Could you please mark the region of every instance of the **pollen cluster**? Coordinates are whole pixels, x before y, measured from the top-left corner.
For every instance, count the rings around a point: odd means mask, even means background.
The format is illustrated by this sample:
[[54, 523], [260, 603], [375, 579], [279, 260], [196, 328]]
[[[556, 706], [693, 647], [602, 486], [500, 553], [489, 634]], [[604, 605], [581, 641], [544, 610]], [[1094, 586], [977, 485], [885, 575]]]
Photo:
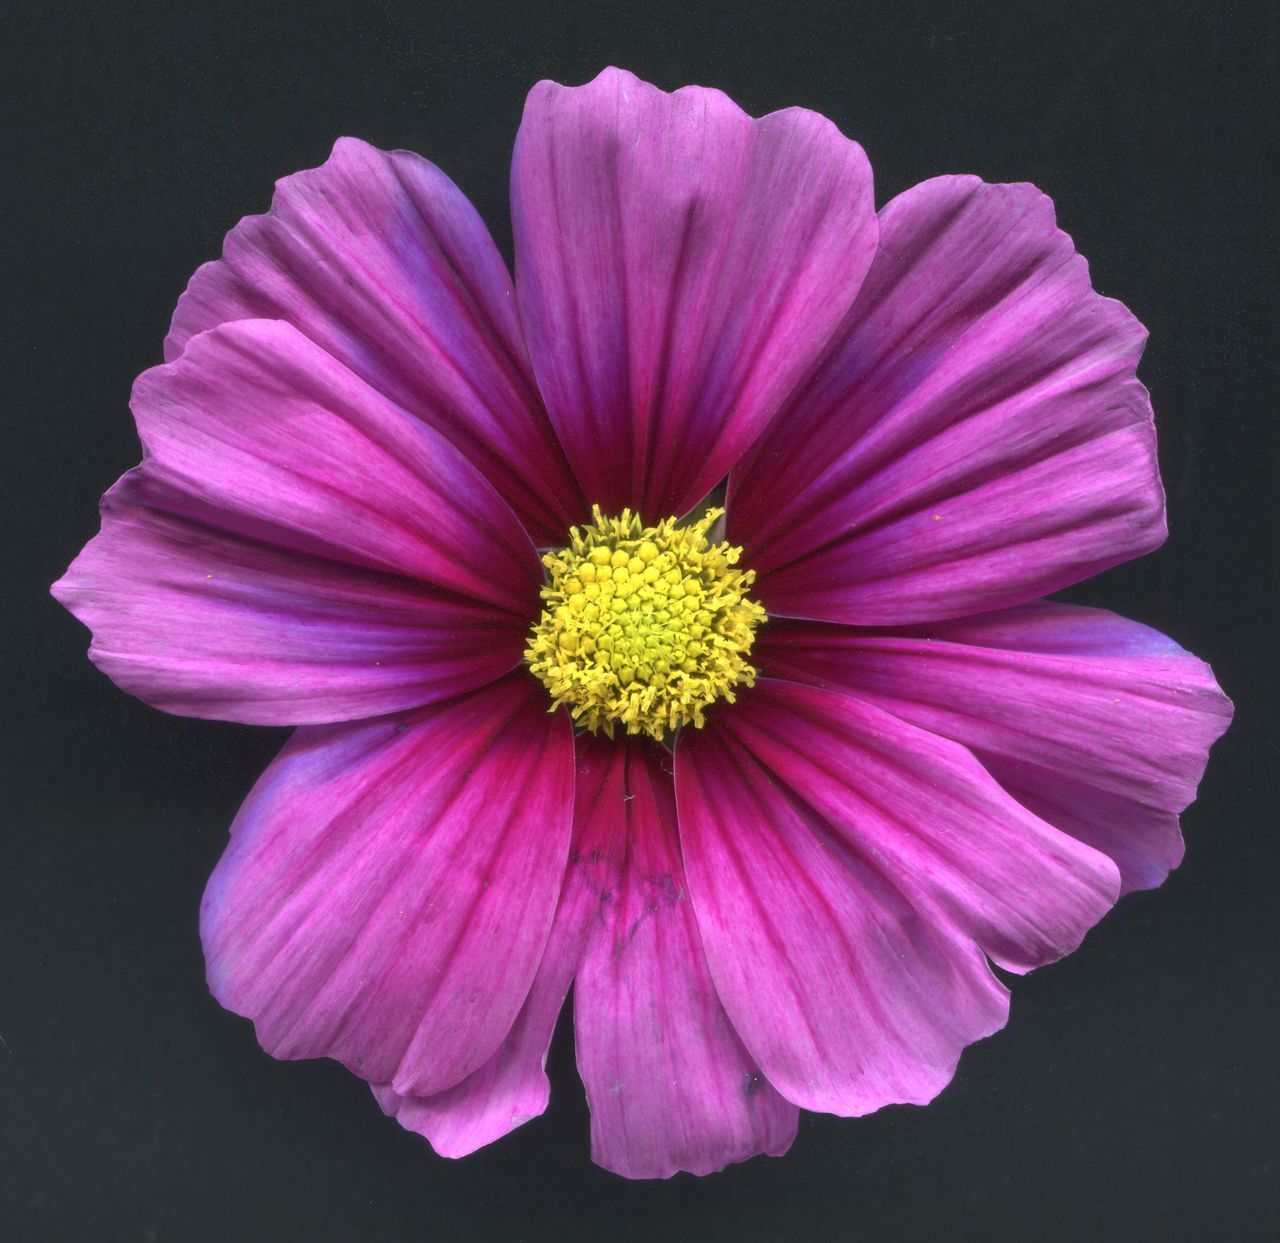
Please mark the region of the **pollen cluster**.
[[707, 541], [708, 531], [723, 511], [715, 508], [690, 525], [678, 526], [674, 517], [648, 528], [628, 509], [608, 519], [595, 506], [592, 524], [571, 528], [569, 546], [543, 556], [549, 579], [541, 591], [543, 610], [531, 633], [525, 656], [532, 671], [548, 688], [555, 707], [565, 706], [579, 725], [611, 737], [619, 724], [630, 734], [646, 733], [658, 739], [683, 725], [704, 726], [703, 709], [720, 698], [733, 703], [735, 686], [753, 684], [757, 672], [748, 660], [757, 627], [766, 617], [764, 609], [746, 595], [755, 573], [735, 568], [742, 549]]

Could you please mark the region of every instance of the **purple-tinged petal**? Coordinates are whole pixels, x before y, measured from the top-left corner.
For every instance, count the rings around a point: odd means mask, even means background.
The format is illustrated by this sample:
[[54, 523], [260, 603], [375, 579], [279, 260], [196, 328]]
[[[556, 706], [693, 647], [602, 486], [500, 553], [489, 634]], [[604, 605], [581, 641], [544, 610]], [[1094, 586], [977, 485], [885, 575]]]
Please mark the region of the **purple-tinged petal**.
[[972, 938], [1000, 966], [1020, 973], [1069, 954], [1118, 898], [1119, 874], [1111, 860], [1034, 816], [1007, 795], [964, 747], [904, 721], [871, 704], [813, 687], [766, 679], [762, 688], [725, 717], [725, 729], [857, 849], [869, 853], [898, 881], [909, 874], [967, 938]]
[[631, 1178], [666, 1178], [681, 1170], [704, 1175], [760, 1153], [782, 1155], [794, 1141], [799, 1111], [776, 1093], [734, 1031], [711, 982], [681, 863], [670, 758], [646, 741], [633, 739], [619, 744], [589, 743], [600, 784], [594, 792], [579, 785], [579, 798], [594, 799], [578, 865], [589, 886], [600, 895], [598, 918], [592, 927], [574, 988], [577, 1059], [591, 1111], [593, 1159], [605, 1168]]
[[90, 655], [121, 687], [167, 710], [260, 723], [320, 723], [400, 710], [474, 689], [516, 666], [542, 578], [535, 550], [513, 512], [451, 444], [389, 402], [295, 329], [279, 321], [240, 321], [201, 334], [176, 361], [141, 375], [132, 402], [147, 458], [104, 498], [102, 528], [53, 591], [95, 633]]
[[487, 1063], [456, 1087], [429, 1098], [402, 1097], [385, 1085], [373, 1088], [382, 1108], [409, 1129], [422, 1133], [443, 1156], [462, 1156], [497, 1138], [546, 1109], [549, 1091], [544, 1065], [554, 1025], [574, 974], [578, 1060], [592, 1112], [593, 1156], [600, 1165], [632, 1178], [666, 1177], [682, 1169], [704, 1174], [763, 1151], [779, 1156], [794, 1139], [798, 1113], [765, 1081], [735, 1035], [712, 988], [695, 922], [688, 906], [678, 848], [671, 780], [656, 748], [638, 739], [614, 743], [585, 737], [578, 741], [577, 800], [571, 862], [544, 958], [526, 1003], [507, 1038]]
[[127, 475], [102, 499], [103, 527], [53, 590], [56, 597], [94, 632], [89, 657], [124, 690], [167, 712], [261, 724], [313, 724], [366, 718], [396, 712], [477, 689], [515, 668], [522, 660], [523, 626], [511, 612], [397, 576], [272, 547], [164, 511], [165, 494], [143, 468]]
[[1230, 722], [1231, 704], [1218, 688], [1209, 667], [1154, 630], [1101, 610], [1047, 602], [961, 620], [911, 628], [889, 635], [814, 623], [776, 620], [761, 633], [756, 659], [770, 675], [846, 691], [916, 725], [966, 745], [1008, 791], [1041, 818], [1111, 857], [1119, 868], [1123, 892], [1157, 886], [1183, 856], [1177, 815], [1193, 800], [1211, 745]]
[[230, 320], [285, 319], [384, 395], [450, 439], [491, 481], [541, 544], [562, 542], [566, 526], [587, 514], [532, 381], [518, 323], [510, 277], [488, 231], [464, 195], [433, 165], [410, 152], [383, 152], [355, 139], [343, 138], [325, 164], [279, 181], [269, 214], [245, 218], [226, 238], [221, 259], [200, 267], [178, 305], [166, 346], [166, 359], [177, 359], [193, 336]]
[[471, 464], [441, 436], [405, 413], [296, 329], [281, 321], [232, 322], [194, 338], [176, 361], [143, 373], [135, 384], [132, 407], [148, 457], [142, 470], [172, 494], [165, 508], [220, 529], [282, 548], [410, 577], [527, 616], [535, 606], [541, 574], [535, 550], [511, 510]]
[[971, 177], [943, 177], [920, 185], [893, 200], [880, 212], [880, 246], [873, 266], [831, 350], [731, 477], [727, 532], [759, 575], [758, 595], [771, 614], [874, 625], [929, 621], [1027, 602], [1153, 549], [1165, 538], [1164, 512], [1149, 397], [1134, 375], [1146, 333], [1123, 306], [1093, 293], [1086, 264], [1055, 224], [1051, 202], [1029, 185], [989, 185]]
[[766, 1076], [782, 1095], [801, 1107], [848, 1116], [865, 1114], [891, 1103], [927, 1103], [948, 1083], [964, 1046], [1001, 1028], [1007, 1016], [1007, 994], [976, 947], [951, 933], [941, 916], [873, 858], [854, 851], [732, 737], [712, 725], [703, 731], [685, 731], [678, 744], [678, 793], [683, 851], [690, 889], [715, 987], [735, 1028]]
[[428, 1097], [403, 1096], [388, 1084], [373, 1085], [373, 1093], [386, 1114], [396, 1117], [402, 1126], [425, 1137], [440, 1156], [460, 1158], [498, 1139], [546, 1110], [551, 1090], [545, 1067], [554, 1029], [580, 961], [583, 945], [602, 898], [585, 880], [581, 868], [583, 836], [591, 817], [602, 760], [584, 757], [584, 740], [577, 740], [575, 815], [569, 862], [548, 941], [530, 991], [508, 1035], [486, 1062], [462, 1081], [440, 1093]]
[[572, 734], [565, 714], [547, 715], [541, 689], [524, 674], [516, 674], [463, 700], [361, 725], [301, 728], [257, 785], [233, 825], [231, 844], [210, 881], [200, 915], [210, 988], [222, 1004], [254, 1021], [262, 1047], [279, 1058], [333, 1057], [370, 1082], [387, 1083], [404, 1095], [431, 1095], [459, 1082], [485, 1062], [510, 1031], [543, 956], [569, 848], [573, 800]]
[[967, 751], [866, 704], [809, 687], [765, 679], [701, 731], [683, 731], [677, 747], [677, 790], [685, 865], [713, 979], [730, 1019], [769, 1080], [789, 1099], [804, 1107], [844, 1114], [861, 1114], [892, 1102], [924, 1103], [946, 1086], [963, 1046], [1000, 1028], [1006, 1016], [1007, 994], [991, 975], [982, 952], [1010, 969], [1025, 970], [1069, 951], [1115, 900], [1119, 881], [1111, 861], [1037, 819], [1001, 790]]
[[572, 866], [566, 876], [549, 939], [528, 996], [506, 1038], [483, 1064], [456, 1085], [432, 1096], [400, 1095], [388, 1084], [373, 1085], [373, 1092], [385, 1114], [395, 1117], [402, 1126], [425, 1137], [439, 1155], [452, 1158], [467, 1156], [545, 1112], [551, 1093], [545, 1066], [551, 1039], [580, 959], [583, 941], [600, 898], [583, 884], [575, 882]]
[[849, 306], [871, 261], [876, 235], [870, 170], [862, 150], [817, 114], [794, 108], [753, 120], [720, 92], [690, 86], [669, 95], [621, 70], [607, 69], [586, 86], [572, 89], [541, 81], [528, 98], [512, 166], [512, 200], [519, 302], [533, 366], [557, 432], [587, 497], [611, 512], [631, 505], [651, 520], [690, 509], [726, 474], [816, 358]]

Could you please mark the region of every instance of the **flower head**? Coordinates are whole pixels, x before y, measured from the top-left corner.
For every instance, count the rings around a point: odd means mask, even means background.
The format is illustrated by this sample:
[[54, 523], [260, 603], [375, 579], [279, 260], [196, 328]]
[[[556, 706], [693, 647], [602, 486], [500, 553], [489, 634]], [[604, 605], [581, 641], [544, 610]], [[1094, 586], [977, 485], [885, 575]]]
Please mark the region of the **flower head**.
[[799, 1107], [851, 1115], [937, 1095], [967, 1044], [1003, 1026], [1009, 995], [988, 964], [1022, 972], [1067, 954], [1124, 891], [1157, 885], [1182, 856], [1178, 820], [1231, 713], [1207, 666], [1144, 625], [1043, 597], [1159, 545], [1165, 530], [1151, 410], [1136, 370], [1145, 332], [1122, 306], [1099, 296], [1046, 199], [1031, 187], [941, 176], [875, 209], [866, 156], [825, 119], [797, 108], [753, 120], [715, 90], [661, 91], [611, 69], [583, 88], [534, 87], [516, 145], [512, 182], [516, 280], [458, 188], [425, 160], [343, 138], [325, 165], [281, 181], [270, 213], [241, 222], [179, 300], [162, 365], [139, 377], [132, 406], [147, 454], [103, 499], [103, 527], [53, 590], [93, 630], [92, 657], [122, 688], [174, 713], [300, 727], [242, 807], [200, 913], [210, 986], [277, 1057], [335, 1057], [368, 1082], [384, 1110], [452, 1157], [493, 1141], [546, 1108], [546, 1048], [570, 987], [596, 1160], [630, 1177], [702, 1172], [792, 1144]]

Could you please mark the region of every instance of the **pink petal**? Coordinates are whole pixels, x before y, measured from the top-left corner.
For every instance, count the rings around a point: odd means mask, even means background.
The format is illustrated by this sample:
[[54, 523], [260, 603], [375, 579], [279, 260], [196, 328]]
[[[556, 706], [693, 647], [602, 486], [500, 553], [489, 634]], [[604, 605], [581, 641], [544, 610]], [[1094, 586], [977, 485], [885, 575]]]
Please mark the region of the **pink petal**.
[[575, 1001], [578, 1059], [592, 1111], [593, 1154], [599, 1164], [632, 1178], [667, 1177], [681, 1168], [704, 1174], [764, 1151], [780, 1155], [793, 1140], [798, 1114], [764, 1080], [736, 1037], [711, 986], [695, 922], [687, 903], [676, 835], [671, 779], [658, 750], [641, 741], [612, 742], [583, 738], [578, 742], [577, 810], [571, 863], [546, 952], [526, 1003], [507, 1038], [486, 1064], [457, 1086], [432, 1098], [405, 1098], [385, 1086], [374, 1088], [382, 1107], [408, 1128], [425, 1135], [441, 1155], [461, 1157], [545, 1110], [549, 1093], [544, 1063], [557, 1016], [576, 970]]
[[202, 334], [177, 361], [140, 376], [132, 402], [148, 458], [104, 499], [102, 530], [55, 588], [55, 595], [94, 630], [93, 658], [126, 689], [168, 710], [258, 722], [317, 722], [390, 711], [473, 689], [516, 665], [542, 577], [536, 553], [516, 518], [495, 492], [447, 442], [394, 406], [287, 323], [243, 320]]
[[923, 183], [892, 201], [880, 212], [880, 250], [831, 353], [797, 392], [730, 480], [729, 537], [745, 546], [744, 562], [759, 572], [759, 596], [771, 613], [872, 625], [925, 621], [1026, 602], [1153, 549], [1165, 538], [1164, 514], [1149, 397], [1134, 375], [1146, 333], [1124, 307], [1092, 292], [1087, 266], [1055, 224], [1051, 202], [1029, 185], [986, 185], [973, 177], [946, 177]]
[[573, 882], [574, 870], [569, 868], [547, 944], [528, 996], [507, 1036], [485, 1063], [450, 1089], [425, 1097], [398, 1094], [389, 1084], [373, 1085], [373, 1092], [385, 1114], [395, 1117], [402, 1126], [425, 1137], [439, 1155], [452, 1158], [467, 1156], [545, 1112], [551, 1095], [545, 1066], [552, 1035], [581, 956], [582, 944], [600, 898], [584, 885]]
[[543, 956], [569, 847], [573, 790], [571, 730], [563, 713], [548, 717], [540, 687], [518, 673], [471, 697], [407, 715], [354, 726], [301, 728], [255, 788], [232, 828], [232, 842], [210, 881], [200, 917], [210, 988], [223, 1005], [254, 1020], [262, 1047], [281, 1058], [333, 1057], [364, 1078], [408, 1095], [428, 1095], [456, 1084], [485, 1062], [509, 1032]]
[[583, 833], [591, 806], [597, 765], [584, 764], [581, 738], [578, 747], [574, 829], [569, 863], [547, 944], [530, 991], [508, 1035], [485, 1063], [459, 1083], [432, 1097], [401, 1096], [389, 1084], [375, 1085], [372, 1091], [386, 1114], [396, 1117], [402, 1126], [425, 1137], [440, 1156], [460, 1158], [496, 1140], [545, 1111], [551, 1090], [545, 1067], [553, 1032], [581, 958], [583, 943], [602, 899], [584, 880], [580, 867]]
[[535, 551], [514, 515], [478, 472], [446, 440], [405, 413], [287, 323], [261, 320], [228, 324], [195, 338], [177, 361], [144, 373], [135, 384], [132, 406], [148, 458], [144, 471], [173, 490], [172, 509], [223, 529], [285, 548], [412, 577], [525, 615], [535, 605], [542, 575]]
[[487, 684], [520, 664], [525, 627], [511, 612], [400, 577], [275, 548], [164, 511], [165, 494], [145, 467], [126, 476], [103, 499], [103, 528], [53, 590], [58, 599], [93, 631], [90, 658], [123, 689], [164, 710], [187, 715], [264, 724], [322, 723], [378, 716], [454, 696]]
[[518, 296], [534, 369], [557, 431], [588, 499], [614, 512], [629, 504], [651, 519], [686, 512], [719, 482], [818, 355], [850, 303], [870, 263], [876, 235], [870, 170], [862, 150], [817, 114], [794, 108], [753, 121], [720, 92], [690, 86], [669, 95], [618, 69], [607, 69], [586, 86], [572, 89], [541, 81], [529, 96], [514, 155], [512, 189]]
[[179, 302], [166, 346], [166, 359], [177, 359], [192, 336], [230, 320], [285, 319], [376, 389], [451, 440], [493, 483], [540, 543], [561, 543], [568, 523], [582, 519], [585, 509], [532, 383], [516, 315], [509, 274], [485, 226], [458, 188], [433, 165], [409, 152], [385, 152], [344, 137], [323, 166], [280, 180], [269, 214], [245, 218], [225, 239], [222, 259], [202, 266]]
[[[799, 1113], [766, 1080], [733, 1029], [712, 985], [688, 893], [680, 856], [669, 755], [641, 740], [593, 746], [590, 758], [598, 785], [580, 850], [579, 871], [600, 901], [574, 988], [577, 1057], [592, 1114], [592, 1156], [599, 1165], [631, 1178], [666, 1178], [682, 1169], [703, 1175], [763, 1152], [780, 1156], [794, 1141]], [[579, 771], [580, 798], [592, 799], [593, 793]]]
[[1193, 800], [1212, 743], [1228, 725], [1232, 709], [1206, 665], [1155, 631], [1105, 611], [1054, 603], [1042, 603], [888, 635], [820, 624], [778, 621], [764, 630], [757, 650], [760, 663], [773, 675], [849, 692], [925, 729], [966, 745], [1005, 788], [1037, 815], [1113, 858], [1120, 871], [1123, 891], [1157, 886], [1183, 856], [1177, 815]]
[[1068, 952], [1114, 901], [1119, 883], [1111, 861], [1035, 818], [1006, 795], [964, 749], [906, 724], [876, 708], [819, 690], [765, 679], [701, 731], [683, 731], [677, 749], [677, 789], [685, 864], [714, 984], [737, 1031], [779, 1092], [802, 1107], [858, 1115], [892, 1102], [926, 1103], [949, 1081], [962, 1047], [1004, 1024], [1006, 992], [992, 977], [981, 952], [1018, 971]]

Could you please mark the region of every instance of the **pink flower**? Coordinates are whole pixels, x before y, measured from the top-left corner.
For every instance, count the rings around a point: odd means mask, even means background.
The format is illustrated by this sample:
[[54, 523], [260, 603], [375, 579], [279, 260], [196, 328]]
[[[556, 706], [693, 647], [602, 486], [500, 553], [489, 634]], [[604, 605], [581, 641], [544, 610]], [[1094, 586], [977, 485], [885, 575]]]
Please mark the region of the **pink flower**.
[[[512, 181], [516, 282], [470, 204], [441, 172], [416, 156], [341, 139], [326, 165], [281, 181], [270, 214], [243, 220], [178, 302], [163, 364], [139, 378], [132, 403], [146, 455], [103, 499], [103, 526], [54, 591], [93, 631], [92, 659], [124, 689], [172, 713], [300, 727], [245, 803], [201, 909], [210, 987], [278, 1058], [334, 1057], [369, 1082], [384, 1110], [452, 1157], [489, 1143], [545, 1109], [547, 1044], [570, 985], [596, 1161], [633, 1178], [707, 1171], [792, 1144], [799, 1107], [850, 1116], [938, 1094], [965, 1046], [1004, 1025], [1009, 996], [988, 963], [1019, 973], [1067, 954], [1124, 891], [1158, 885], [1183, 852], [1177, 821], [1231, 712], [1207, 667], [1160, 634], [1111, 614], [1041, 598], [1158, 546], [1166, 535], [1151, 408], [1135, 373], [1145, 333], [1122, 305], [1098, 296], [1046, 198], [1031, 187], [942, 176], [875, 210], [866, 156], [822, 117], [796, 108], [752, 121], [719, 92], [690, 87], [669, 95], [613, 69], [585, 87], [535, 86], [516, 143]], [[726, 513], [679, 526], [728, 476]]]

